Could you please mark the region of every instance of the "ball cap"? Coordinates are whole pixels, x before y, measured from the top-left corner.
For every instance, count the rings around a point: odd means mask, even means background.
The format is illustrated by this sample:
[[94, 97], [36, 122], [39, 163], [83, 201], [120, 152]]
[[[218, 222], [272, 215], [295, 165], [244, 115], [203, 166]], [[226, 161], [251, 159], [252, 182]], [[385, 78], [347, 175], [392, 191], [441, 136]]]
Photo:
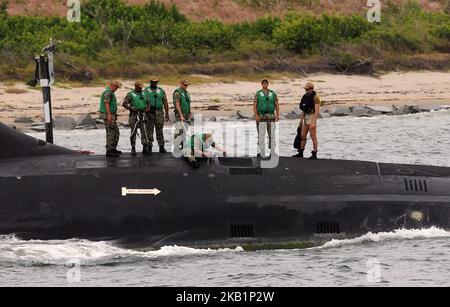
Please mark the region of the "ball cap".
[[305, 86], [304, 88], [307, 90], [312, 89], [316, 88], [315, 87], [313, 83], [312, 82], [308, 82]]
[[150, 78], [150, 82], [159, 82], [159, 78], [157, 76], [153, 76]]
[[138, 79], [135, 83], [135, 87], [141, 87], [141, 88], [145, 86], [143, 82], [139, 80]]
[[121, 81], [117, 80], [115, 80], [113, 81], [109, 84], [115, 86], [119, 88], [123, 86], [122, 85]]
[[191, 81], [187, 79], [183, 79], [182, 78], [181, 83], [185, 85], [190, 85], [191, 83]]

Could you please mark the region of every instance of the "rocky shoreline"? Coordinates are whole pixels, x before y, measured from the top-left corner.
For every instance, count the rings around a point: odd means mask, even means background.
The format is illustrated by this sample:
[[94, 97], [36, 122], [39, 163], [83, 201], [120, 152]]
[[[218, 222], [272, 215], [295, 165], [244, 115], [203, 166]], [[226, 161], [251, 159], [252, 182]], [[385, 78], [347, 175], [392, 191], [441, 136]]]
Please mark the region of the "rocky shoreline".
[[[386, 115], [391, 116], [399, 116], [422, 113], [433, 112], [443, 110], [450, 110], [450, 105], [406, 105], [399, 107], [394, 106], [390, 107], [358, 104], [353, 106], [342, 106], [336, 105], [329, 107], [324, 107], [319, 116], [320, 119], [334, 117], [373, 117]], [[67, 131], [72, 130], [87, 130], [104, 129], [104, 124], [102, 119], [96, 118], [88, 113], [75, 118], [66, 116], [58, 116], [54, 118], [54, 129]], [[10, 126], [17, 129], [27, 132], [45, 132], [45, 124], [41, 122], [36, 122], [30, 117], [17, 117]], [[255, 120], [254, 112], [238, 110], [235, 115], [227, 116], [216, 116], [204, 117], [203, 120], [209, 122], [232, 121], [250, 121]], [[281, 120], [299, 120], [302, 111], [298, 107], [290, 112], [281, 114]], [[129, 128], [128, 124], [119, 120], [119, 127], [124, 128]], [[171, 114], [171, 124], [175, 121]]]

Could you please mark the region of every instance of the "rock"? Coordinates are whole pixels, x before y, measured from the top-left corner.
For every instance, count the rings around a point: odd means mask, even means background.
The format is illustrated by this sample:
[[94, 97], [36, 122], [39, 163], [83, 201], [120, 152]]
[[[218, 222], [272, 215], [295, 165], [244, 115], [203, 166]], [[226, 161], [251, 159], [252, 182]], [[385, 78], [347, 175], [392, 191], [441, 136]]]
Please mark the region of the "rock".
[[95, 126], [97, 122], [92, 117], [90, 114], [84, 114], [86, 115], [82, 115], [75, 121], [76, 125], [77, 126]]
[[367, 117], [371, 117], [384, 115], [386, 113], [383, 113], [379, 111], [377, 111], [369, 110], [367, 114]]
[[441, 108], [444, 109], [450, 109], [450, 105], [441, 105]]
[[353, 110], [349, 115], [349, 116], [356, 117], [369, 117], [371, 116], [370, 112], [372, 112], [368, 109], [362, 110], [360, 109], [356, 109], [358, 110]]
[[350, 108], [351, 111], [362, 111], [369, 110], [369, 107], [368, 109], [367, 105], [366, 105], [359, 104], [355, 105], [351, 107]]
[[213, 105], [209, 106], [205, 109], [212, 111], [219, 111], [219, 110], [221, 107], [221, 105]]
[[352, 107], [350, 107], [350, 109], [351, 111], [349, 115], [353, 117], [371, 117], [372, 115], [370, 114], [371, 110], [365, 105], [356, 105]]
[[418, 105], [417, 108], [420, 109], [421, 112], [426, 112], [437, 111], [443, 109], [442, 106], [438, 105]]
[[104, 120], [99, 118], [95, 119], [95, 121], [97, 124], [101, 124], [104, 125]]
[[404, 115], [411, 114], [414, 108], [414, 106], [411, 106], [405, 105], [399, 108], [394, 108], [393, 115]]
[[350, 113], [350, 109], [347, 107], [337, 106], [333, 106], [333, 107], [330, 113], [330, 116], [348, 116]]
[[69, 117], [65, 117], [59, 116], [61, 117], [55, 117], [53, 120], [54, 128], [58, 130], [73, 130], [76, 126], [75, 120], [73, 118]]
[[14, 123], [16, 123], [29, 124], [35, 122], [29, 117], [17, 117], [14, 121]]
[[117, 122], [117, 124], [119, 127], [126, 128], [130, 128], [129, 123], [127, 123]]
[[35, 126], [29, 127], [29, 131], [30, 130], [37, 132], [45, 132], [46, 129], [44, 124], [43, 126], [42, 124], [39, 126]]
[[297, 115], [300, 116], [303, 112], [298, 105], [292, 112], [292, 113]]
[[365, 106], [370, 110], [376, 112], [381, 112], [379, 113], [386, 114], [393, 113], [393, 109], [391, 107], [379, 106], [373, 106], [367, 105], [369, 106]]
[[16, 126], [13, 124], [9, 124], [8, 127], [15, 130], [18, 130]]
[[217, 122], [217, 118], [214, 116], [211, 117], [207, 120], [210, 122]]
[[97, 124], [96, 127], [98, 129], [105, 129], [105, 125]]
[[417, 106], [412, 106], [411, 110], [409, 114], [415, 114], [420, 113], [423, 111]]
[[291, 112], [291, 113], [286, 114], [285, 118], [289, 120], [291, 120], [300, 119], [300, 115], [298, 115], [294, 113]]
[[82, 125], [81, 126], [77, 126], [73, 129], [78, 130], [95, 130], [97, 129], [96, 125], [92, 126], [88, 126]]
[[237, 121], [241, 119], [235, 115], [231, 115], [233, 116], [230, 116], [224, 119], [224, 121]]
[[238, 110], [236, 114], [239, 120], [240, 119], [244, 119], [255, 120], [255, 116], [253, 112], [249, 112]]

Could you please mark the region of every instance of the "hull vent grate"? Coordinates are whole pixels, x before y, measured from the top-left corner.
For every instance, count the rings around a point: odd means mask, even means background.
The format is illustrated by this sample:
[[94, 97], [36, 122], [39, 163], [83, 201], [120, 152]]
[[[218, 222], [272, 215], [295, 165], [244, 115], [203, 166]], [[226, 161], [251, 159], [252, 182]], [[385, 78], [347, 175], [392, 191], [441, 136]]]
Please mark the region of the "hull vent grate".
[[404, 180], [405, 190], [409, 192], [422, 192], [427, 193], [429, 189], [427, 182], [425, 179], [409, 179], [405, 178]]
[[325, 222], [318, 222], [317, 225], [317, 233], [320, 234], [340, 234], [340, 230], [339, 223], [332, 221], [327, 221]]
[[232, 238], [237, 238], [254, 237], [254, 229], [253, 225], [231, 225], [230, 229]]

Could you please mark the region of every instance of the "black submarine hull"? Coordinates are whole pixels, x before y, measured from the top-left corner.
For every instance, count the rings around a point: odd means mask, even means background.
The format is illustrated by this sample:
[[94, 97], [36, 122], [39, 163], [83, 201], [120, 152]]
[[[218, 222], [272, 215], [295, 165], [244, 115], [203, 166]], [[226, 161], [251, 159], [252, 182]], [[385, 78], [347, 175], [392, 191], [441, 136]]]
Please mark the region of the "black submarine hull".
[[51, 154], [28, 157], [7, 156], [0, 160], [0, 234], [15, 233], [27, 239], [106, 238], [142, 238], [152, 245], [189, 244], [193, 242], [211, 242], [232, 243], [240, 240], [273, 242], [311, 239], [351, 237], [369, 232], [389, 231], [401, 228], [424, 228], [434, 226], [450, 230], [450, 168], [412, 165], [383, 164], [371, 162], [327, 160], [312, 161], [292, 158], [280, 158], [277, 168], [261, 168], [261, 160], [256, 158], [221, 158], [204, 162], [200, 169], [194, 170], [186, 163], [169, 155], [156, 154], [149, 157], [133, 157], [125, 155], [117, 159], [82, 155], [65, 151], [58, 154], [53, 147]]

